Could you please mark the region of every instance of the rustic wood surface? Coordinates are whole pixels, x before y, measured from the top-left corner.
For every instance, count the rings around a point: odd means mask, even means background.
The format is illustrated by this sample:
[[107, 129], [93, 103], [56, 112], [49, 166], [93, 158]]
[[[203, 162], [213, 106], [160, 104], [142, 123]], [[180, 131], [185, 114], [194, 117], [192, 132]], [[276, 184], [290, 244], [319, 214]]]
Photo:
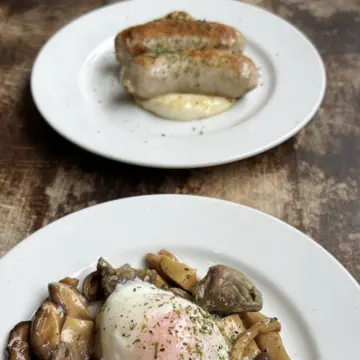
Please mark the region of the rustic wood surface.
[[80, 149], [60, 137], [46, 124], [35, 107], [29, 91], [29, 78], [34, 58], [45, 41], [61, 27], [76, 17], [108, 2], [99, 0], [0, 0], [0, 257], [31, 233], [54, 220], [82, 208], [109, 200], [142, 194], [167, 193], [198, 194], [230, 200], [253, 207], [274, 215], [310, 235], [339, 259], [359, 282], [360, 278], [360, 208], [359, 204], [360, 164], [360, 0], [255, 0], [251, 2], [269, 9], [295, 24], [311, 38], [319, 49], [327, 66], [328, 86], [325, 101], [313, 122], [294, 138], [275, 149], [248, 160], [218, 167], [195, 170], [160, 170], [136, 167], [105, 160]]

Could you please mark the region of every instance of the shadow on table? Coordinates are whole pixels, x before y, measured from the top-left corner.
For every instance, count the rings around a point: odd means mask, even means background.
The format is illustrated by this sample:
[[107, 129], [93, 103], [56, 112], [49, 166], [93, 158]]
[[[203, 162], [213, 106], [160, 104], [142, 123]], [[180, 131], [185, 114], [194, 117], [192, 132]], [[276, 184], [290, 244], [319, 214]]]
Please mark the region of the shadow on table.
[[85, 172], [96, 172], [105, 177], [112, 176], [120, 176], [123, 178], [137, 180], [147, 179], [150, 183], [159, 185], [165, 178], [171, 174], [184, 181], [188, 176], [189, 170], [178, 170], [158, 169], [136, 166], [107, 159], [91, 153], [71, 143], [60, 135], [47, 124], [37, 109], [32, 97], [29, 83], [24, 90], [23, 94], [20, 117], [23, 123], [22, 136], [24, 142], [33, 146], [40, 161], [45, 163], [50, 167], [57, 167], [62, 166], [66, 169], [73, 166], [77, 166], [81, 170]]

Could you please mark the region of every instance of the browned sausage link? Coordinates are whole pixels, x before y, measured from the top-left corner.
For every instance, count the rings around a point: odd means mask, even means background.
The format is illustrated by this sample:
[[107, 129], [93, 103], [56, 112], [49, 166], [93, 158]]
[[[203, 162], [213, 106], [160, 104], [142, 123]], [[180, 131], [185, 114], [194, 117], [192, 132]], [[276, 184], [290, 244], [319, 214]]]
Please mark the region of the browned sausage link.
[[115, 45], [117, 57], [119, 61], [127, 60], [133, 56], [148, 52], [157, 52], [167, 51], [172, 52], [191, 49], [218, 48], [227, 48], [241, 53], [244, 45], [244, 38], [238, 31], [231, 27], [219, 23], [193, 20], [186, 13], [178, 12], [169, 14], [166, 18], [159, 19], [155, 21], [129, 28], [118, 34], [115, 40]]
[[169, 93], [190, 93], [220, 96], [232, 98], [236, 98], [240, 97], [257, 86], [258, 78], [256, 67], [252, 60], [242, 55], [233, 52], [229, 50], [223, 50], [208, 49], [204, 50], [192, 50], [179, 53], [164, 54], [156, 56], [148, 55], [141, 55], [134, 57], [132, 62], [123, 69], [122, 79], [124, 87], [129, 94], [146, 99]]

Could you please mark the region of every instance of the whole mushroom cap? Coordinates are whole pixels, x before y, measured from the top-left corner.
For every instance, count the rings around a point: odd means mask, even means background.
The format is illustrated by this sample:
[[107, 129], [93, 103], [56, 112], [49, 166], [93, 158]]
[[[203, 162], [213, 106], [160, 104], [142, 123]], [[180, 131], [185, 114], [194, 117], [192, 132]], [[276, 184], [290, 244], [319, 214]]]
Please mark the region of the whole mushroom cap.
[[207, 275], [192, 290], [196, 303], [204, 309], [212, 313], [230, 314], [242, 312], [252, 312], [261, 311], [263, 304], [261, 292], [257, 289], [254, 283], [243, 273], [230, 267], [223, 265], [216, 265], [209, 268]]

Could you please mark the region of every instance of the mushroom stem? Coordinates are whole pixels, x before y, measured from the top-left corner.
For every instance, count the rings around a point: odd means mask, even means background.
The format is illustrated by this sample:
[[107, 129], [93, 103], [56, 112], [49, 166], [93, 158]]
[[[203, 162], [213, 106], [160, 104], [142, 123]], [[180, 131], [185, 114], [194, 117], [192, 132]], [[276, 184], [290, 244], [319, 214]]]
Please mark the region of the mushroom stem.
[[235, 343], [232, 351], [230, 356], [230, 360], [243, 360], [245, 350], [248, 346], [258, 335], [268, 333], [274, 331], [281, 331], [281, 326], [275, 317], [271, 319], [266, 319], [254, 325], [238, 337]]
[[[281, 336], [279, 331], [273, 331], [275, 332], [270, 332], [266, 334], [262, 334], [258, 336], [255, 340], [261, 351], [266, 351], [270, 355], [272, 359], [277, 360], [290, 360], [290, 358], [286, 351], [286, 350], [282, 342]], [[268, 318], [262, 314], [258, 312], [246, 312], [241, 314], [241, 318], [242, 317], [246, 326], [250, 327], [259, 322]]]

